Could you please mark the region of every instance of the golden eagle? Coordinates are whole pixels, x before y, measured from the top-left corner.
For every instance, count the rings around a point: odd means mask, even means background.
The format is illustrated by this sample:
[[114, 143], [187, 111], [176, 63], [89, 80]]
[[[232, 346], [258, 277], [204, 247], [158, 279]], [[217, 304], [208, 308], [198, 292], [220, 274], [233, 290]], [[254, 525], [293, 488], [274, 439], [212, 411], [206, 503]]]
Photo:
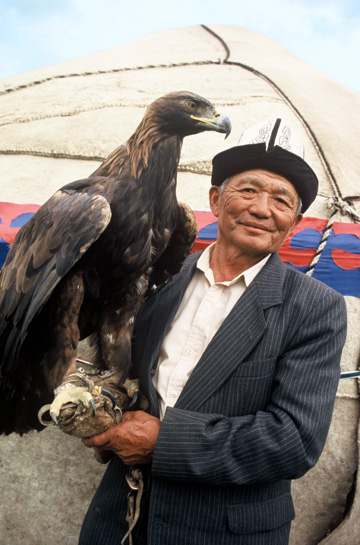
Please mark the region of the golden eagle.
[[14, 431], [21, 434], [33, 428], [40, 429], [37, 414], [39, 408], [53, 398], [53, 391], [62, 381], [74, 364], [79, 340], [92, 335], [97, 348], [96, 365], [104, 369], [118, 369], [123, 380], [127, 375], [130, 359], [130, 342], [134, 318], [147, 290], [163, 284], [168, 278], [179, 270], [194, 241], [195, 235], [185, 207], [178, 204], [176, 197], [176, 177], [183, 137], [205, 131], [216, 131], [228, 135], [231, 129], [229, 118], [218, 113], [209, 101], [191, 92], [174, 92], [159, 98], [149, 106], [140, 124], [128, 141], [116, 149], [90, 177], [66, 185], [57, 191], [20, 230], [11, 247], [0, 275], [0, 432], [8, 434]]

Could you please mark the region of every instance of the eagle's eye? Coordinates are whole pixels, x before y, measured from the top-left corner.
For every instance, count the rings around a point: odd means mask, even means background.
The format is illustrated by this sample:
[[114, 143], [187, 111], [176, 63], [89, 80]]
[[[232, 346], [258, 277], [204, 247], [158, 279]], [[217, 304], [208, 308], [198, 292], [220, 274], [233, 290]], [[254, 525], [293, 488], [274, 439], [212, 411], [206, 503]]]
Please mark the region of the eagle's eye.
[[188, 106], [190, 110], [195, 111], [197, 109], [197, 105], [196, 102], [189, 100], [188, 102]]

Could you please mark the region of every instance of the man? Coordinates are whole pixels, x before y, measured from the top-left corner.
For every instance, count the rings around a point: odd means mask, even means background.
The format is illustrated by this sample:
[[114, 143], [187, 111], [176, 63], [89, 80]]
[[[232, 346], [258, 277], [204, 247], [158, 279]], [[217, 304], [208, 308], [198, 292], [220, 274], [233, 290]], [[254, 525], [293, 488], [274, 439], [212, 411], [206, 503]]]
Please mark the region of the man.
[[128, 488], [125, 479], [128, 465], [141, 466], [144, 478], [139, 519], [131, 534], [136, 545], [286, 545], [294, 512], [290, 491], [290, 480], [301, 476], [315, 464], [322, 450], [329, 427], [339, 375], [339, 361], [345, 339], [346, 313], [343, 297], [321, 283], [283, 265], [276, 252], [315, 198], [318, 184], [316, 176], [301, 156], [301, 147], [287, 125], [280, 120], [270, 120], [244, 133], [239, 145], [214, 156], [210, 205], [218, 221], [217, 242], [200, 254], [191, 255], [180, 273], [145, 303], [136, 321], [134, 347], [135, 367], [150, 403], [150, 414], [138, 411], [124, 414], [122, 423], [101, 435], [83, 442], [115, 453], [86, 517], [80, 539], [80, 545], [118, 544], [127, 530], [126, 516]]

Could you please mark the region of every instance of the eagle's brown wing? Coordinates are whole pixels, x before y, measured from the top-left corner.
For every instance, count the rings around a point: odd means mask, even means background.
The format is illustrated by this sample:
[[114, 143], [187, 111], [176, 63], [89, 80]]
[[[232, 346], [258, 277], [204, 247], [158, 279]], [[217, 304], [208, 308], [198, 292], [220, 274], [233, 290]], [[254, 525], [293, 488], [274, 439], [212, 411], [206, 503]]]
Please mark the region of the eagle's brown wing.
[[171, 277], [180, 271], [187, 256], [191, 253], [197, 234], [197, 225], [195, 215], [189, 206], [185, 203], [178, 203], [176, 210], [177, 217], [175, 226], [168, 245], [160, 257], [155, 263], [150, 277], [149, 284], [148, 294], [152, 293], [163, 286]]
[[[69, 191], [64, 187], [51, 197], [20, 231], [11, 247], [0, 277], [0, 333], [6, 323], [18, 329], [21, 337], [25, 337], [27, 328], [49, 298], [58, 283], [107, 227], [111, 217], [110, 206], [106, 199], [99, 195], [91, 195]], [[14, 352], [14, 347], [7, 347], [6, 354]]]
[[[21, 377], [22, 386], [26, 387], [26, 380], [32, 380], [37, 373], [32, 374], [32, 369], [18, 369], [14, 361], [26, 337], [32, 322], [38, 315], [62, 279], [106, 228], [111, 218], [110, 206], [106, 199], [99, 194], [91, 194], [75, 192], [65, 186], [53, 195], [39, 210], [19, 232], [12, 245], [0, 276], [0, 353], [1, 357], [0, 378], [0, 428], [3, 428], [3, 420], [13, 404], [14, 390], [20, 397], [19, 382]], [[38, 385], [32, 384], [33, 390]], [[36, 362], [39, 367], [42, 362]]]

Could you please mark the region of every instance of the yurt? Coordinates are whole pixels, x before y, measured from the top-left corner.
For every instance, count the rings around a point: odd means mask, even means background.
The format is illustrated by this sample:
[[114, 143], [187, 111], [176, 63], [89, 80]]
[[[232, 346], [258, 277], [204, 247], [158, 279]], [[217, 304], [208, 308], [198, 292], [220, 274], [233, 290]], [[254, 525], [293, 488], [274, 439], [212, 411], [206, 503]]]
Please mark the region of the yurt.
[[[360, 95], [286, 51], [279, 43], [260, 34], [234, 26], [200, 26], [162, 31], [112, 49], [1, 80], [0, 86], [0, 259], [4, 257], [19, 227], [62, 185], [89, 175], [112, 150], [127, 140], [140, 121], [147, 105], [165, 93], [185, 89], [206, 97], [231, 118], [233, 129], [227, 141], [215, 133], [205, 133], [184, 139], [178, 178], [178, 199], [188, 203], [199, 216], [199, 244], [206, 244], [213, 236], [204, 228], [215, 223], [209, 212], [208, 199], [212, 156], [237, 143], [242, 132], [260, 120], [278, 117], [285, 118], [296, 130], [305, 145], [305, 157], [320, 178], [319, 195], [301, 223], [280, 252], [284, 262], [331, 285], [345, 296], [348, 314], [348, 335], [342, 359], [342, 372], [357, 371], [360, 358], [360, 194], [359, 189], [360, 155]], [[67, 436], [54, 427], [20, 437], [15, 434], [0, 438], [1, 540], [2, 545], [35, 544], [76, 544], [83, 517], [104, 471], [93, 455], [78, 439]], [[293, 484], [296, 517], [291, 530], [291, 545], [357, 545], [359, 541], [360, 496], [357, 484], [358, 464], [359, 387], [357, 378], [342, 378], [339, 384], [331, 427], [324, 451], [317, 466]]]

